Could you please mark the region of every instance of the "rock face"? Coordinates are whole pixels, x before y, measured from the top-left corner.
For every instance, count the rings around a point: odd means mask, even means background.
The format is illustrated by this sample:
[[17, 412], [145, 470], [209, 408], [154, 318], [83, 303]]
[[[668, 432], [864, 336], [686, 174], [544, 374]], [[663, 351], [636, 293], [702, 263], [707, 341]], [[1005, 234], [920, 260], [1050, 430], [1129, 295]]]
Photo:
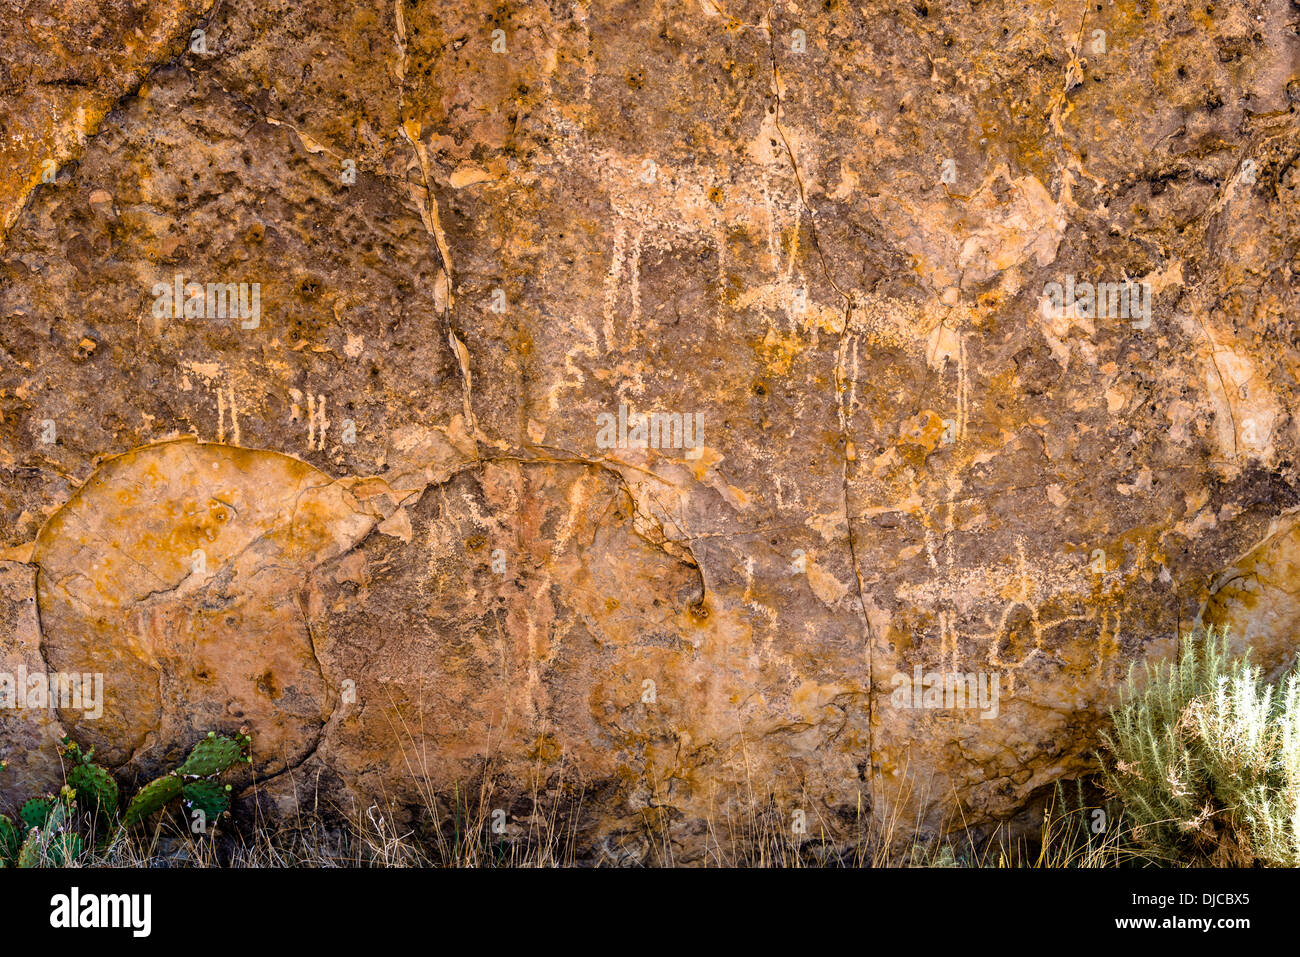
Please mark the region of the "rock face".
[[[258, 753], [244, 796], [278, 810], [380, 807], [434, 827], [460, 794], [489, 780], [513, 834], [553, 799], [590, 859], [697, 861], [738, 809], [760, 805], [799, 838], [846, 848], [896, 818], [930, 831], [1009, 819], [1055, 780], [1080, 773], [1129, 661], [1166, 655], [1203, 608], [1274, 666], [1292, 657], [1296, 548], [1300, 263], [1300, 12], [1293, 2], [1030, 4], [578, 3], [122, 2], [8, 4], [0, 47], [0, 664], [11, 672], [102, 675], [102, 715], [58, 701], [0, 709], [1, 793], [8, 802], [59, 780], [52, 742], [66, 730], [129, 780], [167, 766], [202, 732], [250, 725]], [[1102, 307], [1054, 308], [1054, 288], [1098, 288]]]

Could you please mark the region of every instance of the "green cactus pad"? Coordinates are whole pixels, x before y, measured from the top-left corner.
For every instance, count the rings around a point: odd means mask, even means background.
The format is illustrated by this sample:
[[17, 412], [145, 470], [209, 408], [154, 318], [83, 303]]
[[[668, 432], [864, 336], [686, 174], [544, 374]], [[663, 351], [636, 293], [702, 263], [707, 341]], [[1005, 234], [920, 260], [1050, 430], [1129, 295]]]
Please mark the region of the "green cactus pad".
[[62, 801], [57, 801], [53, 804], [41, 830], [47, 834], [51, 834], [63, 828], [69, 819], [69, 806]]
[[83, 843], [79, 835], [69, 831], [57, 830], [44, 830], [33, 828], [22, 845], [17, 855], [16, 866], [20, 868], [55, 867], [64, 867], [79, 858], [83, 849]]
[[195, 809], [202, 811], [208, 823], [212, 823], [230, 807], [230, 796], [228, 787], [207, 779], [199, 779], [185, 783], [183, 790], [184, 799]]
[[11, 863], [15, 860], [21, 845], [21, 835], [11, 819], [5, 815], [0, 814], [0, 866]]
[[178, 771], [183, 775], [206, 777], [222, 772], [241, 760], [249, 740], [246, 736], [240, 735], [235, 739], [210, 733], [208, 737], [198, 743]]
[[34, 828], [38, 828], [44, 825], [56, 802], [51, 796], [46, 798], [33, 798], [24, 803], [19, 812], [23, 827], [24, 834]]
[[33, 868], [40, 867], [43, 862], [43, 841], [41, 833], [38, 828], [33, 828], [24, 841], [17, 857], [16, 864], [17, 868]]
[[152, 781], [139, 791], [131, 801], [122, 820], [125, 826], [132, 826], [159, 810], [182, 793], [182, 780], [174, 774], [168, 774]]
[[119, 793], [117, 783], [109, 773], [103, 768], [91, 763], [78, 763], [68, 772], [67, 779], [69, 785], [76, 790], [78, 806], [81, 811], [100, 812], [111, 816], [117, 812]]

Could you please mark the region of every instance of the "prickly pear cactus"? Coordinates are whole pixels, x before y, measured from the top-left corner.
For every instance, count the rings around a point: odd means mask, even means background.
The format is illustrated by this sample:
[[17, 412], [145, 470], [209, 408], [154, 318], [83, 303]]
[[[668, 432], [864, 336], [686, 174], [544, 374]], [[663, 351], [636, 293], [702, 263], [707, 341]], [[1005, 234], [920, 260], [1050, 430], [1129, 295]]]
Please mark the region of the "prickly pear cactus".
[[[72, 825], [88, 823], [78, 819], [77, 812], [91, 812], [111, 822], [117, 817], [120, 793], [116, 782], [108, 771], [93, 762], [93, 748], [83, 754], [78, 745], [65, 736], [60, 750], [67, 762], [66, 783], [58, 796], [50, 795], [29, 800], [20, 808], [18, 823], [0, 814], [0, 868], [14, 862], [23, 867], [51, 865], [59, 866], [78, 857], [84, 844]], [[134, 826], [182, 796], [191, 810], [201, 811], [206, 821], [213, 821], [230, 809], [230, 787], [212, 779], [240, 761], [251, 763], [251, 738], [243, 727], [232, 738], [211, 732], [195, 746], [181, 767], [148, 783], [135, 794], [121, 820], [122, 827]], [[105, 843], [112, 839], [112, 828], [98, 834]]]
[[20, 868], [28, 868], [48, 866], [63, 867], [77, 859], [82, 852], [83, 844], [79, 835], [72, 831], [70, 821], [71, 807], [65, 794], [51, 805], [44, 824], [30, 829], [17, 854], [16, 865]]
[[60, 799], [54, 802], [41, 830], [47, 835], [52, 835], [63, 829], [67, 824], [70, 816], [68, 803], [63, 799], [67, 795], [61, 795]]
[[92, 762], [94, 748], [83, 754], [77, 745], [65, 737], [63, 751], [70, 764], [66, 777], [69, 786], [75, 790], [78, 806], [81, 810], [113, 816], [117, 812], [119, 793], [117, 783], [107, 770]]
[[58, 801], [54, 804], [42, 830], [44, 859], [49, 866], [64, 867], [80, 854], [82, 845], [80, 837], [70, 829], [73, 817], [71, 800], [73, 796], [69, 789], [65, 788]]
[[55, 803], [53, 796], [48, 796], [43, 798], [33, 798], [24, 803], [20, 809], [19, 815], [23, 826], [23, 833], [27, 833], [30, 829], [42, 827], [50, 815]]
[[83, 845], [80, 836], [69, 831], [62, 830], [52, 833], [33, 828], [17, 854], [16, 866], [20, 868], [51, 867], [64, 867], [77, 859], [82, 853]]
[[178, 770], [179, 774], [206, 777], [223, 772], [236, 763], [246, 758], [246, 751], [251, 745], [251, 739], [241, 731], [233, 739], [210, 732], [207, 737], [196, 745], [185, 762]]
[[123, 825], [130, 827], [159, 810], [180, 795], [183, 787], [182, 780], [176, 773], [170, 773], [152, 781], [143, 787], [132, 799], [123, 818]]
[[230, 787], [204, 778], [186, 782], [183, 789], [183, 796], [192, 809], [203, 811], [205, 821], [213, 822], [230, 807]]
[[219, 784], [212, 778], [241, 761], [251, 762], [250, 754], [252, 741], [244, 727], [233, 738], [210, 733], [194, 747], [185, 762], [175, 771], [152, 782], [139, 792], [129, 806], [123, 821], [124, 825], [130, 826], [159, 810], [178, 796], [182, 796], [192, 810], [202, 811], [205, 821], [213, 821], [230, 807], [230, 787]]
[[43, 842], [40, 828], [32, 828], [23, 843], [17, 857], [16, 864], [17, 868], [33, 868], [40, 867], [43, 861]]
[[11, 819], [7, 815], [0, 814], [0, 867], [14, 863], [21, 845], [21, 835]]

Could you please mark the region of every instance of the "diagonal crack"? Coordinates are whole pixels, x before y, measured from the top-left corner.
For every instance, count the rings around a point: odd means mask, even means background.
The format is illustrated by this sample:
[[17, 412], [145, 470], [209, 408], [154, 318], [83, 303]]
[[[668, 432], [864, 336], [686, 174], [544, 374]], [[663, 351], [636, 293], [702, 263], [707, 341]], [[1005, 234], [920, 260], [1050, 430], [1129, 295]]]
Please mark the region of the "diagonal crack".
[[[79, 137], [58, 165], [62, 166], [79, 155], [83, 155], [90, 142], [100, 135], [112, 115], [124, 101], [138, 95], [139, 91], [157, 71], [168, 65], [179, 63], [188, 47], [183, 47], [180, 53], [168, 55], [154, 63], [140, 67], [135, 81], [111, 100], [96, 129]], [[30, 186], [22, 197], [21, 203], [14, 207], [11, 214], [5, 214], [0, 220], [0, 251], [3, 251], [11, 229], [26, 213], [42, 183], [38, 182]], [[161, 49], [169, 51], [177, 41], [189, 37], [196, 28], [209, 25], [218, 12], [224, 0], [214, 0], [213, 4], [179, 34], [162, 44]]]

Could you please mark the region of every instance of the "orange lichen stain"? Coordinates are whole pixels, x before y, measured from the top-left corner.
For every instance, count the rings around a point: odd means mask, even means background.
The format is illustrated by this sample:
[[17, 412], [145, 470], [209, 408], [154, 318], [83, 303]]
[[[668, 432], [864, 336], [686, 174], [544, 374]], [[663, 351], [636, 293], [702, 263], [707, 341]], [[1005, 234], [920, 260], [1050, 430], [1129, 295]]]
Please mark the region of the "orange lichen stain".
[[726, 487], [730, 495], [733, 504], [737, 507], [742, 509], [748, 506], [752, 500], [750, 494], [738, 487], [728, 483]]
[[652, 744], [652, 738], [644, 732], [623, 731], [619, 733], [614, 733], [609, 737], [615, 750], [620, 751], [638, 751]]
[[899, 655], [906, 653], [912, 646], [913, 633], [911, 629], [900, 628], [892, 622], [888, 625], [885, 637], [887, 644], [892, 645]]
[[1206, 624], [1220, 624], [1230, 605], [1238, 605], [1242, 611], [1249, 612], [1258, 605], [1262, 593], [1258, 584], [1258, 577], [1252, 570], [1242, 578], [1221, 586], [1213, 595], [1206, 612]]
[[709, 624], [710, 613], [709, 601], [705, 599], [689, 606], [687, 610], [687, 616], [692, 623], [698, 627], [705, 627]]
[[1194, 20], [1200, 29], [1210, 35], [1213, 35], [1215, 28], [1215, 23], [1211, 11], [1213, 6], [1204, 6], [1201, 4], [1193, 3], [1188, 6], [1187, 11], [1188, 15]]
[[900, 427], [900, 443], [920, 446], [928, 452], [933, 451], [939, 444], [946, 430], [942, 417], [933, 411], [928, 409], [920, 412], [917, 415], [904, 420]]
[[531, 356], [535, 350], [535, 343], [531, 334], [527, 331], [522, 329], [517, 333], [515, 347], [517, 352], [521, 355], [525, 357]]
[[974, 325], [978, 326], [987, 323], [997, 309], [1007, 301], [1007, 294], [1000, 288], [995, 288], [980, 294], [977, 298], [978, 309], [975, 313], [975, 321]]
[[554, 763], [559, 760], [563, 753], [563, 748], [553, 734], [545, 733], [537, 736], [528, 753], [529, 759], [549, 764]]
[[689, 467], [697, 481], [702, 481], [711, 469], [725, 457], [709, 447], [700, 447], [692, 451], [699, 453], [694, 459], [688, 460]]
[[791, 251], [797, 251], [800, 235], [800, 227], [792, 226], [781, 229], [780, 242], [780, 246], [783, 252], [788, 255]]
[[775, 378], [781, 378], [788, 375], [795, 359], [804, 353], [806, 346], [806, 339], [797, 333], [779, 334], [775, 328], [770, 328], [763, 339], [754, 344], [752, 348], [759, 359], [763, 362], [768, 375]]
[[269, 669], [256, 679], [255, 685], [258, 691], [267, 696], [273, 699], [278, 699], [281, 695], [280, 689], [271, 671]]
[[663, 829], [671, 823], [674, 809], [664, 806], [651, 806], [640, 809], [643, 825], [655, 830]]
[[978, 415], [974, 418], [985, 428], [1001, 430], [1008, 440], [1022, 428], [1030, 417], [1025, 410], [1025, 400], [1027, 393], [1016, 370], [1011, 368], [989, 377], [978, 395]]

